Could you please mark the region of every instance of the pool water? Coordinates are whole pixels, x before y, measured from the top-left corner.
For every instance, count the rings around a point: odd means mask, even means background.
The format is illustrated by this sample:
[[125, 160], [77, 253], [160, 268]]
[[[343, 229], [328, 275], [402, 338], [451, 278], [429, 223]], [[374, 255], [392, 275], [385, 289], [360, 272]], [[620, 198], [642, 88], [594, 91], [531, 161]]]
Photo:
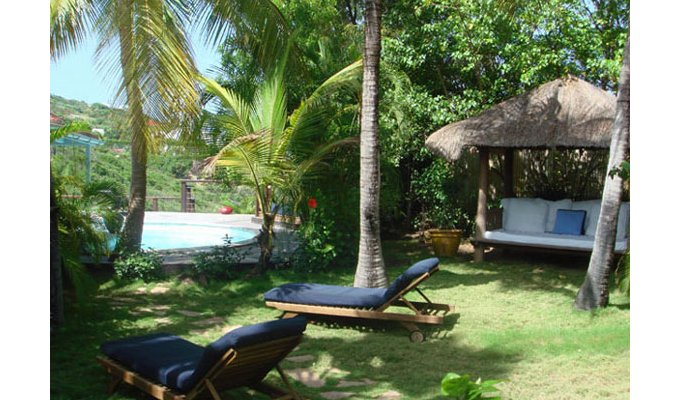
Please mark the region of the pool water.
[[144, 225], [142, 239], [142, 249], [149, 249], [160, 250], [225, 245], [224, 241], [225, 235], [228, 235], [232, 244], [245, 241], [254, 238], [258, 233], [255, 229], [240, 228], [216, 225], [200, 224], [146, 222], [145, 222]]

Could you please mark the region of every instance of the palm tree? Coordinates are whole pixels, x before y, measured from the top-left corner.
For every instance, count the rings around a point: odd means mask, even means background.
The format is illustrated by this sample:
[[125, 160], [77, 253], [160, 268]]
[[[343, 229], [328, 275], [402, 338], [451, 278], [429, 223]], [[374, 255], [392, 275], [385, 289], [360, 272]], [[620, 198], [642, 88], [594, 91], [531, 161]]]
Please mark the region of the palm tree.
[[261, 252], [256, 274], [270, 266], [273, 247], [273, 230], [275, 217], [283, 204], [290, 205], [295, 209], [302, 199], [302, 187], [304, 182], [317, 176], [318, 168], [331, 151], [342, 145], [356, 141], [352, 138], [326, 143], [322, 139], [333, 111], [332, 103], [328, 100], [340, 90], [350, 90], [358, 94], [359, 87], [361, 62], [355, 62], [337, 73], [324, 82], [289, 115], [287, 111], [287, 97], [283, 76], [285, 56], [277, 68], [269, 74], [257, 90], [252, 102], [248, 102], [232, 90], [222, 87], [212, 79], [202, 78], [206, 90], [220, 100], [227, 114], [216, 116], [216, 121], [228, 134], [228, 143], [214, 156], [207, 160], [208, 170], [217, 167], [230, 167], [239, 174], [254, 188], [258, 202], [263, 210], [263, 221], [259, 241]]
[[[618, 217], [623, 189], [623, 178], [617, 174], [611, 172], [605, 183], [598, 222], [595, 234], [593, 249], [585, 279], [577, 294], [574, 306], [582, 310], [589, 310], [607, 306], [609, 298], [609, 278], [614, 258], [614, 249]], [[612, 132], [608, 170], [612, 171], [620, 166], [626, 159], [629, 152], [630, 140], [630, 72], [629, 37], [624, 52], [623, 63], [619, 80], [619, 90], [617, 100], [617, 110]]]
[[196, 118], [201, 112], [199, 92], [195, 80], [197, 73], [186, 34], [187, 25], [193, 21], [200, 21], [208, 37], [215, 43], [220, 43], [232, 28], [243, 33], [241, 40], [257, 50], [261, 60], [268, 60], [267, 54], [280, 52], [279, 39], [286, 34], [286, 22], [270, 0], [206, 0], [202, 1], [178, 0], [50, 0], [50, 56], [55, 60], [80, 45], [89, 34], [94, 33], [98, 39], [97, 57], [101, 66], [111, 73], [120, 72], [120, 84], [116, 98], [127, 106], [129, 124], [132, 134], [132, 167], [128, 214], [122, 238], [124, 250], [137, 251], [141, 243], [146, 197], [146, 171], [148, 151], [153, 150], [159, 133], [170, 131], [188, 119]]
[[381, 247], [380, 234], [379, 195], [380, 187], [379, 136], [379, 75], [381, 44], [381, 0], [367, 0], [365, 4], [365, 31], [363, 85], [361, 115], [360, 176], [360, 237], [358, 262], [355, 275], [354, 286], [359, 287], [384, 287], [388, 284]]

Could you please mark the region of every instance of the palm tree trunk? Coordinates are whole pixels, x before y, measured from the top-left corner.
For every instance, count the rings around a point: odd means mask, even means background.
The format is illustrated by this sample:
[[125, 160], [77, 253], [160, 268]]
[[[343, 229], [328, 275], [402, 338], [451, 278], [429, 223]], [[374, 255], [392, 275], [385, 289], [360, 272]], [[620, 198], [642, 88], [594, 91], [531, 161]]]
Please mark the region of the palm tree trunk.
[[[614, 249], [618, 216], [623, 188], [623, 180], [619, 175], [606, 178], [602, 199], [601, 209], [596, 230], [593, 249], [585, 279], [577, 295], [574, 305], [577, 309], [590, 310], [608, 305], [609, 296], [609, 278], [614, 258]], [[629, 87], [630, 75], [629, 37], [625, 50], [619, 85], [616, 115], [612, 131], [608, 171], [620, 166], [625, 159], [629, 151], [630, 127], [630, 91]]]
[[144, 114], [143, 105], [143, 98], [135, 70], [137, 66], [134, 51], [134, 34], [132, 26], [132, 10], [128, 9], [122, 13], [119, 32], [121, 55], [121, 64], [132, 134], [131, 153], [131, 172], [130, 195], [126, 222], [122, 234], [122, 242], [123, 250], [134, 253], [140, 249], [143, 230], [146, 196], [147, 174], [147, 155], [148, 149], [147, 138], [148, 122]]
[[366, 1], [363, 85], [361, 116], [360, 173], [360, 237], [358, 263], [354, 283], [355, 287], [387, 287], [387, 280], [380, 239], [379, 206], [380, 175], [379, 156], [379, 123], [378, 119], [379, 91], [379, 70], [381, 46], [381, 7], [380, 0]]
[[253, 272], [254, 275], [258, 275], [267, 270], [271, 265], [271, 260], [273, 249], [274, 224], [276, 213], [263, 212], [263, 223], [258, 241], [261, 250], [258, 264]]
[[50, 308], [50, 320], [51, 326], [56, 327], [63, 325], [64, 321], [63, 286], [61, 258], [59, 249], [58, 234], [58, 225], [59, 211], [54, 188], [54, 179], [50, 170], [50, 299], [51, 303]]

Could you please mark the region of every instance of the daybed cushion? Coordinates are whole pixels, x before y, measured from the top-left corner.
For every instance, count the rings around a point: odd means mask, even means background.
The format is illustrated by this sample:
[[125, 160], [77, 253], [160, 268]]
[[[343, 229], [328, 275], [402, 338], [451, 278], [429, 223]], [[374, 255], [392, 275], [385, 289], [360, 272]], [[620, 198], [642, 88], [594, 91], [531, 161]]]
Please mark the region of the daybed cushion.
[[228, 349], [241, 347], [302, 334], [306, 327], [306, 319], [302, 316], [294, 318], [277, 320], [246, 326], [233, 330], [204, 348], [179, 337], [165, 333], [132, 337], [103, 343], [100, 348], [105, 355], [147, 378], [183, 393], [190, 391], [224, 354]]
[[[592, 250], [594, 240], [594, 236], [578, 235], [566, 235], [549, 233], [537, 234], [526, 234], [514, 232], [508, 232], [502, 229], [498, 230], [488, 231], [484, 233], [484, 238], [488, 240], [492, 240], [515, 245], [553, 246], [558, 247], [564, 247], [588, 250]], [[615, 241], [615, 251], [622, 251], [628, 249], [628, 241], [624, 239]]]
[[289, 283], [274, 288], [266, 292], [264, 295], [265, 300], [279, 302], [311, 305], [345, 307], [373, 309], [380, 306], [385, 303], [385, 294], [387, 289], [383, 288], [360, 288], [320, 284], [310, 283]]
[[573, 203], [571, 199], [563, 199], [561, 200], [553, 201], [549, 201], [545, 200], [546, 204], [548, 205], [547, 218], [545, 226], [545, 232], [552, 232], [555, 226], [556, 217], [558, 209], [563, 209], [568, 210], [572, 209], [572, 203]]
[[559, 234], [582, 235], [586, 214], [586, 212], [582, 210], [570, 210], [558, 209], [556, 215], [556, 219], [552, 233]]
[[548, 210], [548, 205], [546, 201], [542, 199], [530, 198], [505, 198], [501, 200], [503, 211], [503, 229], [510, 231], [533, 233], [545, 233]]

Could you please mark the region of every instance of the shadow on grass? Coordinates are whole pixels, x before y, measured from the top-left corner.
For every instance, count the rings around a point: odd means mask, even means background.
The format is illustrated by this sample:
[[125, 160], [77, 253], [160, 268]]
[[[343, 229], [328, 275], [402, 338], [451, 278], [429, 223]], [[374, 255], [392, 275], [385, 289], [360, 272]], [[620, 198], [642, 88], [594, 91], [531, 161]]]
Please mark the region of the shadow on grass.
[[[473, 348], [462, 343], [454, 335], [445, 338], [433, 337], [423, 343], [410, 343], [403, 330], [396, 327], [396, 332], [389, 328], [363, 335], [358, 338], [328, 337], [315, 337], [314, 333], [309, 334], [297, 350], [295, 354], [312, 354], [328, 363], [331, 367], [324, 370], [320, 376], [328, 381], [324, 387], [316, 389], [302, 386], [298, 386], [301, 393], [306, 397], [312, 399], [320, 399], [322, 392], [347, 390], [357, 393], [358, 398], [371, 398], [378, 397], [380, 391], [395, 390], [407, 398], [416, 399], [426, 399], [438, 398], [440, 381], [446, 373], [454, 371], [487, 378], [493, 377], [502, 379], [508, 376], [517, 362], [521, 359], [521, 355], [486, 349]], [[333, 373], [341, 373], [341, 379], [357, 381], [363, 379], [369, 379], [376, 382], [376, 386], [384, 384], [382, 388], [372, 387], [339, 389], [335, 384], [339, 378], [333, 377]], [[284, 370], [301, 366], [286, 363]]]

